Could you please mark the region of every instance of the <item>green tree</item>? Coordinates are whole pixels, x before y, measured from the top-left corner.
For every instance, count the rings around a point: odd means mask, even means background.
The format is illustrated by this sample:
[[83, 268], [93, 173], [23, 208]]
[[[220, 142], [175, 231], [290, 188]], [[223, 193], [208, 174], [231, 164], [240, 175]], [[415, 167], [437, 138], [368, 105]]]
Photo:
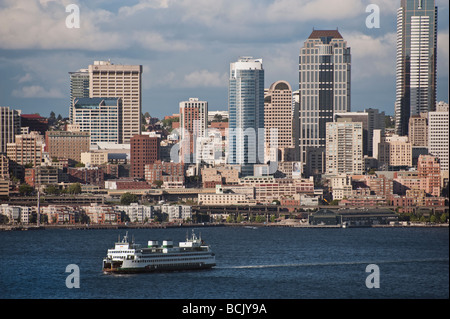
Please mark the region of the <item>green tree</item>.
[[45, 193], [48, 194], [49, 194], [53, 195], [58, 194], [60, 193], [59, 188], [54, 185], [47, 185], [45, 189]]
[[257, 215], [255, 219], [256, 222], [259, 223], [260, 223], [264, 222], [265, 218], [263, 215]]
[[81, 184], [79, 183], [74, 183], [70, 185], [67, 190], [67, 193], [72, 194], [80, 194], [81, 192]]
[[120, 201], [121, 205], [130, 205], [132, 203], [138, 202], [138, 199], [136, 195], [128, 192], [121, 195]]
[[161, 188], [162, 184], [163, 186], [163, 181], [159, 180], [155, 180], [157, 181], [154, 181], [154, 183], [157, 188]]
[[31, 194], [34, 190], [34, 188], [29, 185], [25, 183], [19, 186], [19, 193], [23, 195], [27, 195]]

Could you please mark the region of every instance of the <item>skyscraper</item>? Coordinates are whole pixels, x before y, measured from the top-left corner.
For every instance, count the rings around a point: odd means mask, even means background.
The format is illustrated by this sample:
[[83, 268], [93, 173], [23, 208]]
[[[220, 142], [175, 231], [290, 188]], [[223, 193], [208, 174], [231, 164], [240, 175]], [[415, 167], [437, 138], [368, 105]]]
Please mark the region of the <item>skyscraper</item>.
[[145, 165], [152, 164], [159, 159], [159, 150], [160, 142], [158, 137], [151, 137], [148, 135], [136, 135], [131, 138], [130, 143], [130, 157], [131, 167], [130, 176], [136, 178], [144, 178], [145, 174]]
[[347, 118], [338, 119], [338, 122], [328, 122], [326, 126], [327, 130], [326, 159], [326, 174], [336, 175], [344, 173], [349, 174], [362, 174], [364, 170], [363, 151], [363, 122], [352, 122], [352, 120]]
[[429, 153], [439, 158], [441, 171], [449, 171], [449, 104], [441, 102], [437, 104], [436, 111], [428, 112], [428, 149]]
[[228, 162], [231, 164], [240, 164], [242, 176], [253, 175], [253, 164], [264, 163], [264, 71], [262, 63], [262, 59], [255, 59], [252, 57], [240, 57], [238, 61], [230, 64], [229, 93], [229, 147]]
[[[293, 98], [291, 86], [285, 81], [278, 81], [269, 86], [271, 87], [265, 91], [265, 111], [264, 115], [265, 129], [265, 139], [266, 161], [278, 152], [278, 149], [285, 148], [289, 148], [293, 147]], [[276, 139], [276, 148], [271, 147], [271, 137]], [[276, 137], [271, 134], [271, 129], [276, 129], [277, 132]], [[270, 154], [269, 149], [276, 153], [274, 154]]]
[[21, 111], [19, 110], [10, 109], [9, 107], [0, 107], [0, 154], [5, 153], [6, 155], [7, 149], [7, 144], [15, 142], [15, 136], [21, 133]]
[[81, 69], [75, 72], [69, 72], [70, 78], [70, 100], [69, 117], [70, 123], [73, 123], [73, 102], [75, 98], [89, 98], [89, 69]]
[[179, 103], [180, 111], [180, 137], [182, 141], [182, 157], [184, 162], [192, 162], [184, 156], [189, 156], [197, 151], [196, 147], [197, 140], [199, 143], [201, 139], [206, 136], [208, 125], [208, 101], [201, 101], [197, 98], [190, 98], [189, 101], [183, 101]]
[[95, 61], [93, 65], [89, 65], [89, 97], [102, 97], [100, 98], [116, 97], [122, 99], [122, 135], [123, 143], [129, 143], [132, 136], [141, 133], [141, 83], [142, 65], [115, 65], [108, 61]]
[[104, 143], [113, 143], [122, 144], [122, 119], [121, 115], [122, 109], [122, 105], [121, 98], [75, 98], [73, 104], [73, 124], [77, 125], [82, 132], [90, 132], [90, 141], [91, 145], [103, 142]]
[[[316, 156], [318, 163], [308, 163], [308, 156], [306, 152], [310, 151], [316, 154], [319, 150], [325, 151], [326, 141], [326, 122], [332, 122], [334, 113], [350, 112], [351, 102], [350, 98], [351, 80], [351, 54], [346, 42], [337, 30], [313, 30], [313, 31], [300, 50], [299, 61], [299, 108], [300, 160], [305, 166], [305, 171], [307, 175], [324, 173], [325, 168], [319, 162], [324, 163], [320, 156]], [[311, 167], [319, 167], [313, 173]]]
[[436, 102], [436, 69], [437, 37], [437, 8], [435, 5], [435, 0], [401, 0], [401, 6], [397, 12], [397, 59], [396, 82], [396, 93], [395, 110], [396, 132], [399, 135], [408, 135], [408, 123], [411, 115], [418, 115], [422, 112], [434, 111]]

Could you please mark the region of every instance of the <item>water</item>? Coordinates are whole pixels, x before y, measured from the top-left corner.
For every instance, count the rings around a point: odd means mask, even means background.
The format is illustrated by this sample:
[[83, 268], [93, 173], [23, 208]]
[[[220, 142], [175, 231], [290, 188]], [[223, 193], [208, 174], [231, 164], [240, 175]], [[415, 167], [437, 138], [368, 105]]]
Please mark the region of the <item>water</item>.
[[[384, 298], [449, 298], [449, 237], [448, 228], [381, 228], [339, 229], [265, 228], [251, 229], [236, 227], [204, 227], [195, 230], [213, 249], [216, 254], [217, 267], [212, 270], [146, 274], [120, 275], [103, 274], [101, 270], [102, 259], [119, 235], [124, 236], [125, 230], [59, 230], [0, 232], [0, 298], [29, 299], [111, 299], [115, 298], [154, 299], [299, 299]], [[184, 240], [187, 228], [168, 229], [138, 229], [129, 231], [129, 235], [134, 235], [136, 242], [144, 244], [150, 239], [172, 239], [176, 242]], [[380, 288], [367, 289], [366, 284], [366, 267], [369, 263], [378, 265], [380, 272]], [[70, 264], [76, 264], [80, 270], [80, 288], [66, 288], [66, 266]]]

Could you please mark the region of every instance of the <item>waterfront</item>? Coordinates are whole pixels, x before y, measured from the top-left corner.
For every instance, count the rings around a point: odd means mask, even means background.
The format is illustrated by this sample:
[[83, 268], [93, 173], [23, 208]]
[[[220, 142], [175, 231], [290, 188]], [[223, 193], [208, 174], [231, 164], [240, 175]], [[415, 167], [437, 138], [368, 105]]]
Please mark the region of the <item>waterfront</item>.
[[[177, 299], [250, 299], [369, 298], [449, 298], [448, 228], [367, 228], [339, 229], [285, 228], [203, 227], [196, 230], [213, 249], [216, 254], [217, 267], [212, 270], [138, 275], [104, 275], [101, 270], [101, 260], [119, 235], [123, 236], [126, 230], [116, 229], [87, 231], [83, 230], [51, 230], [19, 232], [0, 232], [2, 242], [0, 253], [1, 258], [0, 277], [1, 298], [27, 299], [32, 298], [56, 299], [63, 298], [103, 299], [122, 298]], [[128, 234], [134, 236], [137, 243], [145, 243], [150, 239], [172, 239], [176, 242], [184, 239], [188, 228], [167, 228], [163, 229], [131, 229]], [[377, 264], [380, 269], [380, 289], [368, 289], [364, 283], [368, 275], [365, 271], [367, 264]], [[70, 264], [76, 264], [80, 270], [80, 288], [66, 288], [66, 267]]]

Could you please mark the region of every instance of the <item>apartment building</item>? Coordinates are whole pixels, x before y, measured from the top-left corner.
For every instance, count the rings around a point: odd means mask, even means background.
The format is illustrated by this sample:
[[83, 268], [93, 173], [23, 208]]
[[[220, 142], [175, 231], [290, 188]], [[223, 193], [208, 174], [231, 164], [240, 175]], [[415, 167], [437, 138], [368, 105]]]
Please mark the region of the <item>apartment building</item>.
[[141, 87], [142, 89], [141, 78], [143, 70], [142, 65], [124, 65], [114, 64], [109, 61], [94, 61], [94, 63], [88, 67], [89, 77], [89, 97], [106, 98], [121, 98], [122, 102], [122, 143], [129, 143], [132, 136], [141, 133]]
[[77, 162], [81, 162], [81, 153], [85, 152], [89, 152], [90, 148], [90, 133], [77, 131], [72, 132], [68, 131], [46, 131], [45, 138], [46, 150], [49, 154], [51, 158], [66, 158], [73, 161]]

